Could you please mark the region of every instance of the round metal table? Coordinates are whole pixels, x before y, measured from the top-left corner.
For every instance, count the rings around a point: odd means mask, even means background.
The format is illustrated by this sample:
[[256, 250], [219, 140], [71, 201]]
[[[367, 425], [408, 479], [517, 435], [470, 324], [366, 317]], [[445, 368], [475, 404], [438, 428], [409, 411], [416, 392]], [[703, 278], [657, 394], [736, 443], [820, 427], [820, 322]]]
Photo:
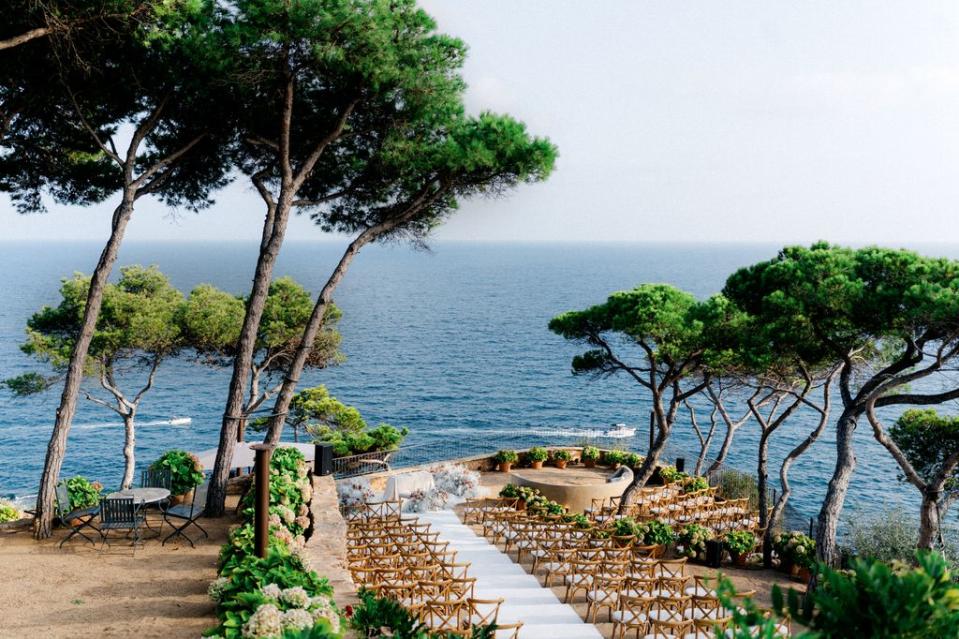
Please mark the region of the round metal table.
[[[120, 490], [109, 494], [105, 498], [131, 498], [141, 507], [158, 504], [170, 497], [170, 490], [164, 488], [154, 487], [143, 487]], [[144, 518], [144, 523], [147, 529], [157, 534], [154, 536], [159, 537], [162, 533], [163, 519], [160, 520], [159, 528], [155, 529], [151, 526], [148, 519]]]

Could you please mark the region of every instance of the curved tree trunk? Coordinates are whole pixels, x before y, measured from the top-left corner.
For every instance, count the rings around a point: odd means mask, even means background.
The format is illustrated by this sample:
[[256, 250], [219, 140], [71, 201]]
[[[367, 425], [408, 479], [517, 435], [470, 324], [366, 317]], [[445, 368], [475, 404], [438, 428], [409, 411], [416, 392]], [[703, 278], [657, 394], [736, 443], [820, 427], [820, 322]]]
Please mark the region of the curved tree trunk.
[[917, 544], [918, 548], [931, 550], [935, 548], [939, 541], [941, 533], [941, 526], [939, 506], [940, 492], [931, 489], [923, 492], [920, 513], [920, 526], [918, 543]]
[[757, 483], [759, 518], [759, 526], [764, 529], [768, 527], [769, 523], [768, 473], [768, 444], [771, 431], [767, 430], [762, 433], [758, 444], [757, 463]]
[[838, 565], [837, 531], [838, 523], [850, 481], [855, 470], [856, 462], [853, 446], [853, 437], [857, 423], [857, 415], [847, 408], [840, 417], [837, 424], [837, 458], [833, 475], [828, 485], [827, 492], [818, 517], [818, 528], [816, 536], [817, 560], [831, 565]]
[[224, 511], [227, 481], [231, 470], [233, 454], [239, 437], [239, 430], [243, 417], [244, 397], [256, 346], [257, 334], [271, 283], [273, 270], [284, 237], [292, 202], [291, 196], [284, 193], [273, 211], [268, 212], [251, 291], [237, 347], [227, 401], [223, 416], [216, 459], [212, 473], [207, 501], [207, 510], [213, 516], [221, 516]]
[[36, 503], [36, 517], [34, 523], [34, 536], [38, 539], [51, 537], [55, 508], [55, 494], [66, 449], [67, 439], [76, 409], [76, 405], [90, 344], [100, 312], [104, 290], [117, 258], [118, 251], [133, 211], [134, 193], [128, 189], [119, 205], [114, 211], [110, 236], [92, 273], [80, 331], [70, 359], [53, 430], [48, 445]]
[[619, 510], [621, 514], [625, 512], [628, 507], [634, 500], [635, 493], [647, 483], [654, 473], [660, 457], [665, 448], [668, 432], [660, 429], [657, 435], [653, 445], [642, 466], [635, 472], [633, 480], [623, 493], [620, 503]]
[[135, 432], [135, 410], [123, 415], [125, 440], [124, 443], [123, 453], [125, 465], [123, 479], [121, 484], [121, 488], [126, 489], [133, 487], [135, 470], [135, 447], [136, 443]]

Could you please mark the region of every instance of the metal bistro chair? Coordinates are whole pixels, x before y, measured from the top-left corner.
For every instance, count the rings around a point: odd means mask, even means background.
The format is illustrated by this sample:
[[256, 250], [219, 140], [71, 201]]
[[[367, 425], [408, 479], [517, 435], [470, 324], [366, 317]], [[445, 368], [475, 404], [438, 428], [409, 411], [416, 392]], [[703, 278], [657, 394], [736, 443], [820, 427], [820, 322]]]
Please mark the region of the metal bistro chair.
[[169, 469], [155, 470], [142, 470], [140, 488], [164, 488], [168, 490], [172, 490], [172, 476]]
[[[163, 511], [164, 522], [169, 523], [175, 530], [162, 541], [161, 545], [165, 545], [166, 541], [178, 536], [185, 538], [193, 548], [195, 543], [183, 531], [191, 525], [195, 526], [203, 533], [204, 537], [208, 537], [208, 533], [199, 525], [198, 520], [205, 512], [207, 494], [209, 486], [208, 480], [194, 489], [192, 502], [188, 505], [184, 504], [169, 507]], [[181, 526], [177, 526], [177, 522], [182, 522]]]
[[140, 533], [140, 527], [145, 523], [145, 518], [134, 498], [107, 498], [100, 501], [100, 515], [101, 519], [100, 528], [101, 539], [103, 544], [109, 545], [108, 534], [109, 530], [127, 530], [129, 535], [132, 531], [133, 537], [133, 547], [135, 552], [136, 544], [141, 540]]
[[[71, 533], [60, 542], [59, 547], [62, 547], [64, 543], [73, 537], [78, 535], [95, 545], [96, 541], [83, 532], [83, 528], [88, 528], [99, 534], [100, 530], [92, 524], [100, 510], [98, 506], [75, 509], [71, 509], [68, 487], [61, 483], [56, 486], [56, 507], [58, 519], [65, 525], [71, 527]], [[74, 520], [79, 522], [75, 525], [70, 524]]]

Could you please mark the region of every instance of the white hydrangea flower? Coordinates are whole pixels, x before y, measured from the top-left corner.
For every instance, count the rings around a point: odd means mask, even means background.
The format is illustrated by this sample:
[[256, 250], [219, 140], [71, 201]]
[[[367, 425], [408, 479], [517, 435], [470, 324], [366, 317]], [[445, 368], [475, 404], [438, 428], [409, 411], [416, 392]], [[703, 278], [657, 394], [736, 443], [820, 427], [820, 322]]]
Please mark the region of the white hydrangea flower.
[[279, 600], [282, 595], [282, 591], [280, 587], [276, 584], [269, 584], [261, 588], [261, 592], [263, 596], [269, 599], [275, 600]]
[[309, 612], [311, 612], [314, 623], [318, 622], [322, 619], [326, 619], [330, 623], [332, 631], [335, 633], [339, 633], [340, 629], [340, 619], [338, 614], [332, 607], [324, 608], [317, 607]]
[[218, 577], [208, 586], [208, 594], [213, 601], [218, 603], [222, 601], [223, 590], [229, 583], [229, 579], [225, 577]]
[[271, 604], [262, 604], [254, 613], [243, 626], [242, 631], [242, 636], [246, 639], [262, 639], [274, 637], [283, 633], [283, 613], [275, 606]]
[[280, 601], [288, 605], [298, 608], [306, 608], [310, 603], [310, 596], [303, 587], [293, 587], [283, 590], [280, 596]]
[[284, 629], [300, 630], [312, 627], [314, 624], [314, 619], [309, 611], [298, 608], [294, 608], [283, 613], [282, 624]]

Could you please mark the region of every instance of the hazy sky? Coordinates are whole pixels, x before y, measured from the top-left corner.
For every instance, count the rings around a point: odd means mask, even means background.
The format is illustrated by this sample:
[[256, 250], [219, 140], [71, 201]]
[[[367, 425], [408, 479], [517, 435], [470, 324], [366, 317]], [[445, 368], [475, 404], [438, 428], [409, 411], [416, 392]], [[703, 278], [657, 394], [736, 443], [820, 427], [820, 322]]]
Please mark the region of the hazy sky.
[[[545, 184], [522, 188], [506, 200], [469, 202], [438, 234], [438, 238], [497, 240], [666, 240], [803, 242], [820, 238], [848, 242], [959, 241], [959, 2], [712, 2], [422, 0], [444, 31], [462, 37], [471, 47], [465, 71], [470, 109], [507, 111], [525, 120], [533, 132], [551, 136], [562, 153], [555, 175]], [[221, 194], [214, 210], [175, 215], [154, 203], [141, 204], [130, 227], [129, 239], [257, 239], [262, 219], [262, 203], [243, 178]], [[0, 203], [0, 238], [104, 238], [110, 205], [19, 218], [5, 202]], [[323, 237], [303, 219], [294, 221], [288, 237], [302, 239]]]

